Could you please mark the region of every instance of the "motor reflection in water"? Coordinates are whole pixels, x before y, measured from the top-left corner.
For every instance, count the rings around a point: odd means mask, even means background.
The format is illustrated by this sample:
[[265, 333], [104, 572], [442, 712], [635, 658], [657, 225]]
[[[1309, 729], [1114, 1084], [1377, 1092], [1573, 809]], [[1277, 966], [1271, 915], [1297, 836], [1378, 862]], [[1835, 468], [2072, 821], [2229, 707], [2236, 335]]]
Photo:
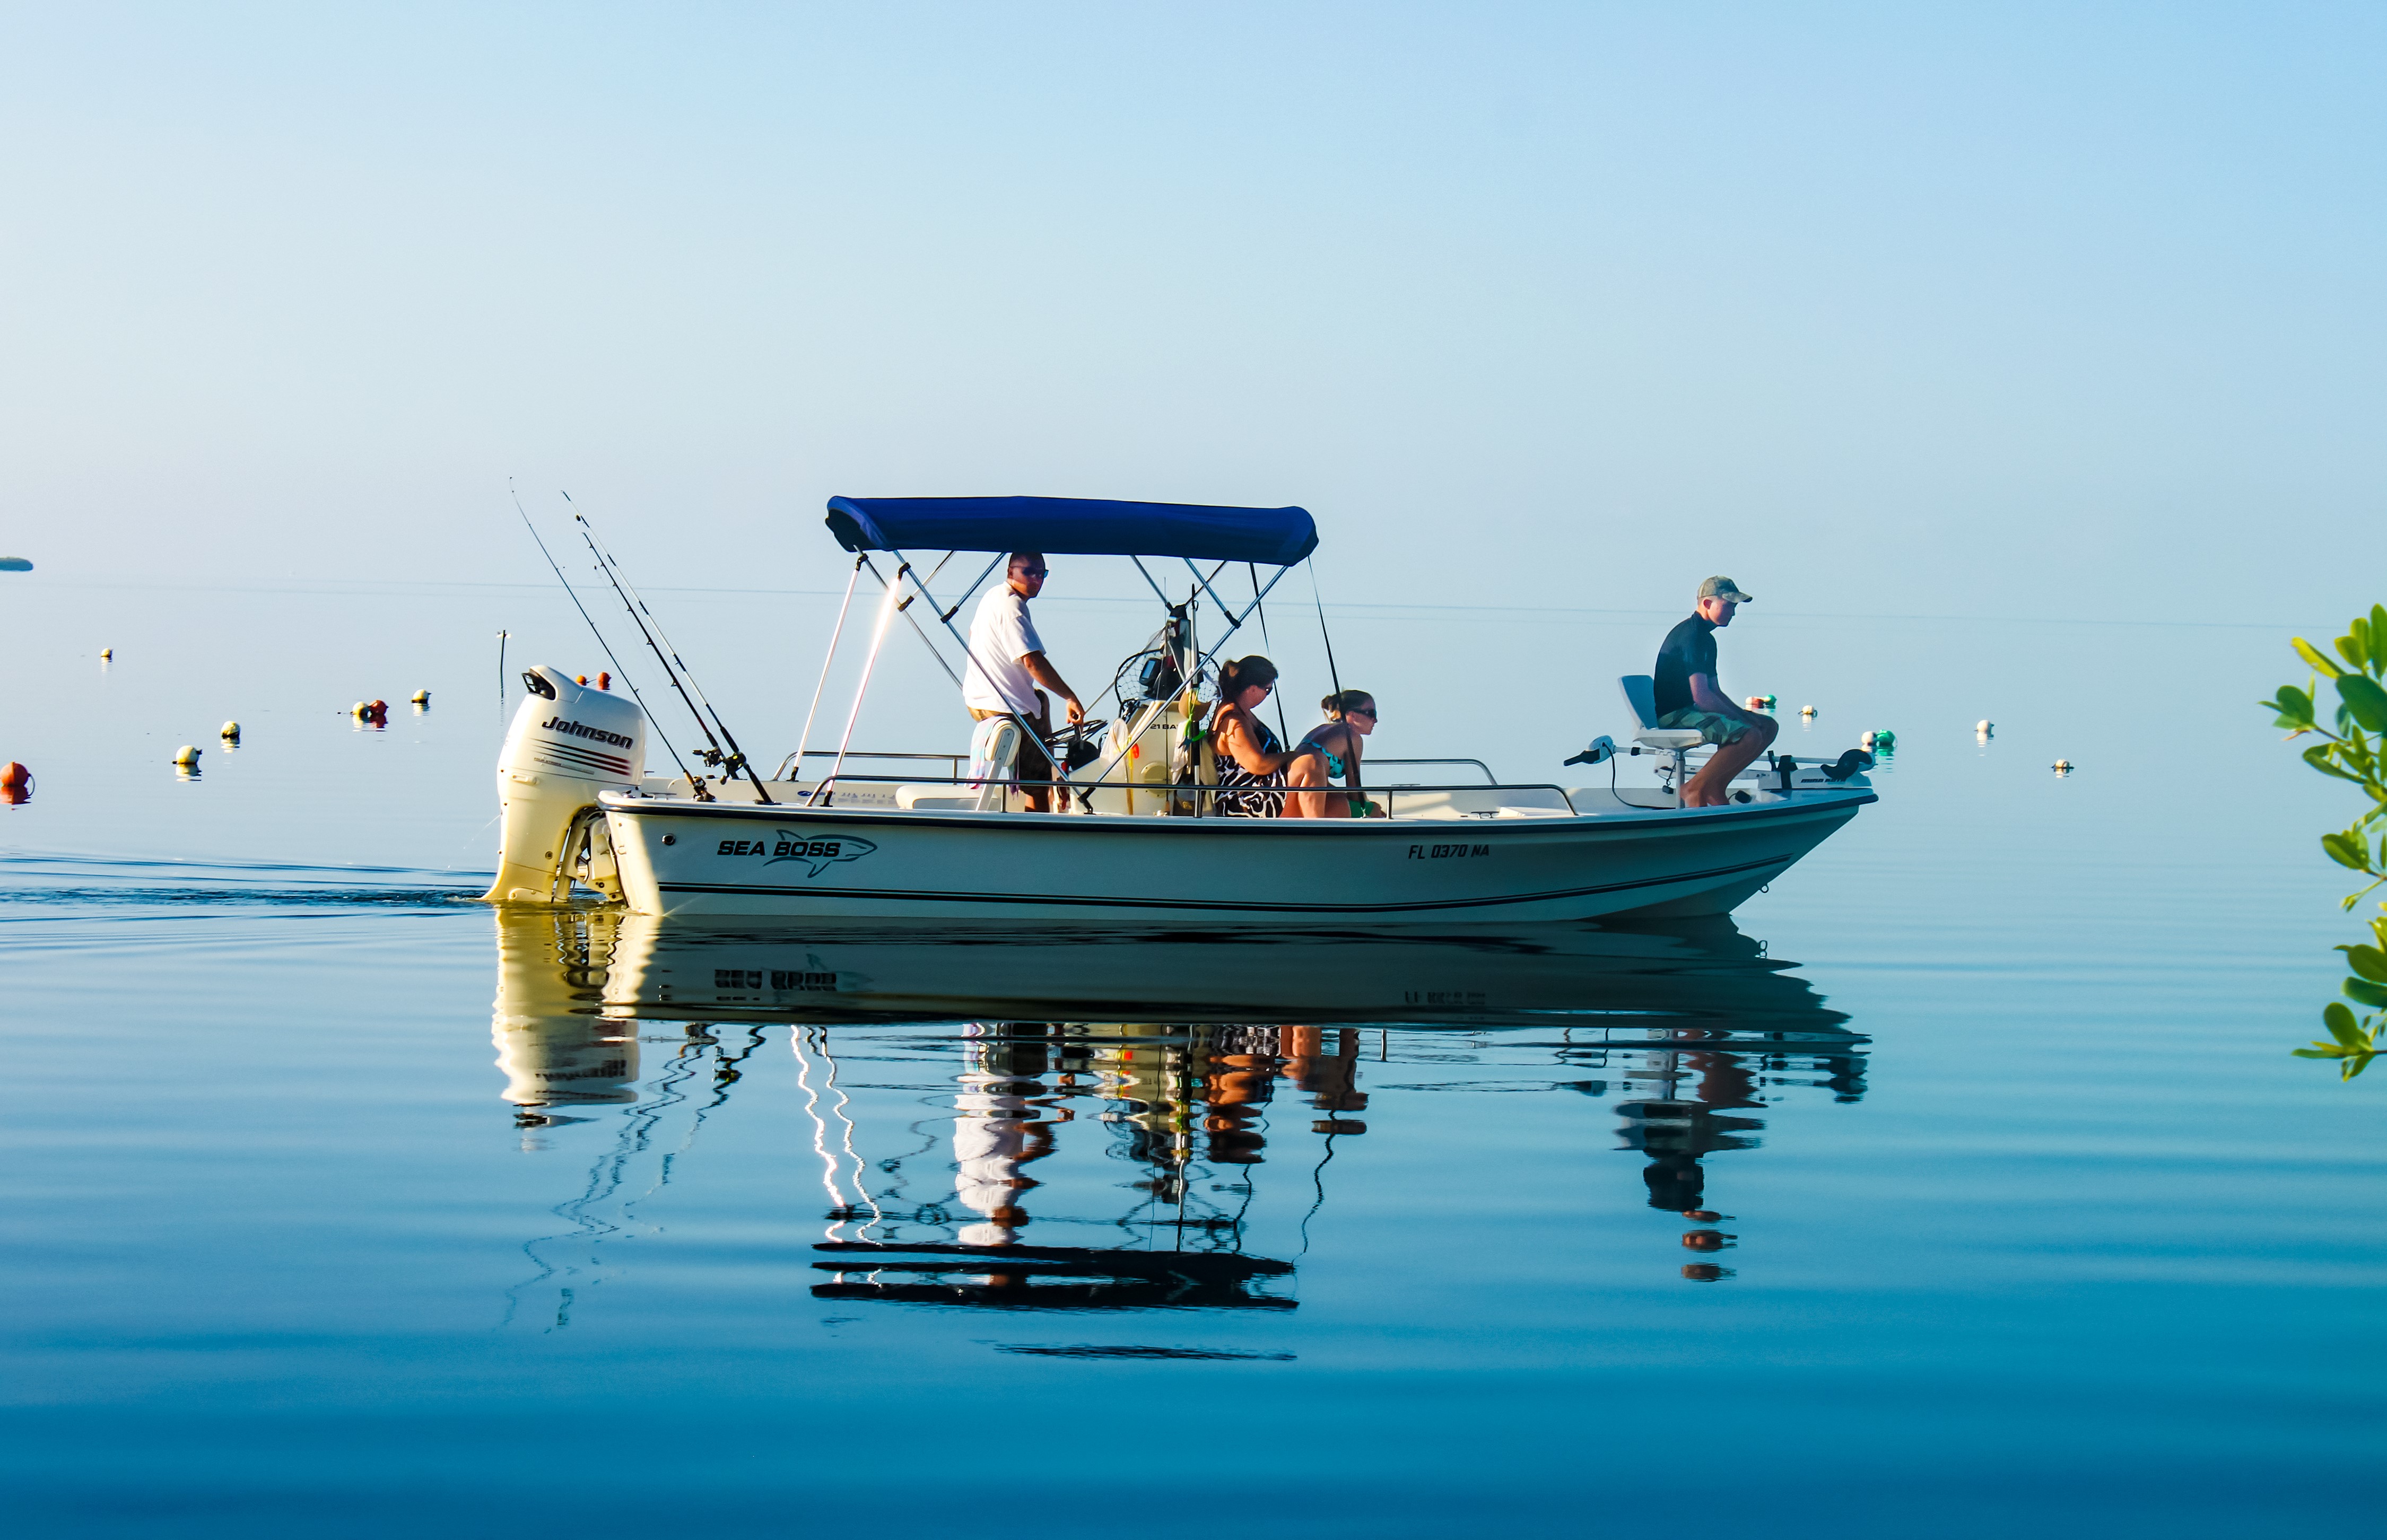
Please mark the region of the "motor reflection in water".
[[[526, 1247], [548, 1279], [553, 1242], [596, 1246], [627, 1222], [630, 1171], [650, 1164], [645, 1193], [670, 1182], [670, 1157], [649, 1158], [665, 1121], [679, 1117], [683, 1152], [780, 1031], [792, 1050], [801, 1121], [826, 1199], [810, 1256], [818, 1298], [1009, 1308], [1183, 1307], [1292, 1310], [1293, 1263], [1248, 1248], [1245, 1222], [1265, 1166], [1290, 1162], [1315, 1217], [1337, 1144], [1369, 1132], [1371, 1091], [1526, 1090], [1596, 1100], [1614, 1093], [1619, 1149], [1642, 1154], [1648, 1206], [1691, 1219], [1679, 1245], [1704, 1256], [1734, 1244], [1708, 1189], [1708, 1156], [1756, 1148], [1766, 1104], [1801, 1087], [1850, 1103], [1863, 1096], [1866, 1039], [1728, 920], [1377, 940], [1362, 935], [1161, 936], [972, 931], [928, 940], [886, 928], [808, 928], [712, 919], [694, 926], [607, 909], [499, 912], [499, 986], [493, 1030], [509, 1101], [525, 1128], [577, 1121], [606, 1103], [627, 1104], [623, 1126], [578, 1195], [556, 1209], [571, 1229]], [[832, 1041], [866, 1028], [875, 1076], [909, 1065], [903, 1128], [861, 1124]], [[1053, 1211], [1040, 1169], [1089, 1141], [1134, 1175], [1090, 1190], [1132, 1196], [1089, 1213], [1082, 1181], [1065, 1213]], [[1525, 1054], [1538, 1079], [1486, 1087], [1480, 1065]], [[1732, 1269], [1674, 1252], [1668, 1264], [1697, 1281], [1730, 1278]], [[916, 1120], [937, 1059], [947, 1065], [930, 1123]], [[641, 1088], [640, 1041], [672, 1051]]]

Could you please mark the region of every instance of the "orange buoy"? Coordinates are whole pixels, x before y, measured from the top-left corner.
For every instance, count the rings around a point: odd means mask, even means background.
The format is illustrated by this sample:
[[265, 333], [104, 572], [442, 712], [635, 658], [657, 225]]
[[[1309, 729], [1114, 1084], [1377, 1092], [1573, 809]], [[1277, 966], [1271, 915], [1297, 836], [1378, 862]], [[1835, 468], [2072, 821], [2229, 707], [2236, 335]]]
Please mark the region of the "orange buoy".
[[597, 680], [597, 687], [601, 690], [610, 690], [610, 672], [600, 671]]
[[0, 789], [30, 791], [33, 783], [33, 777], [29, 768], [20, 763], [11, 761], [0, 766]]
[[585, 687], [590, 682], [586, 675], [575, 675], [575, 683], [581, 686]]

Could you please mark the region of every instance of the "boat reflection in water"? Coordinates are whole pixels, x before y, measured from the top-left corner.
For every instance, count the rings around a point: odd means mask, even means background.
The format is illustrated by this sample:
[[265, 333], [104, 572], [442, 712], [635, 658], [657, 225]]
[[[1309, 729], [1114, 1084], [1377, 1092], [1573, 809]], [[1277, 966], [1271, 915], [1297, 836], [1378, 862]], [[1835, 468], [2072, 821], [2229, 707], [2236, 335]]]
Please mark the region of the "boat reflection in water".
[[[811, 1256], [820, 1298], [1012, 1308], [1185, 1307], [1291, 1310], [1292, 1263], [1245, 1248], [1257, 1168], [1294, 1155], [1305, 1200], [1336, 1141], [1368, 1132], [1371, 1090], [1519, 1090], [1615, 1100], [1620, 1148], [1641, 1153], [1648, 1205], [1691, 1218], [1683, 1246], [1706, 1254], [1731, 1244], [1708, 1200], [1706, 1157], [1755, 1147], [1766, 1099], [1803, 1086], [1847, 1103], [1862, 1096], [1866, 1039], [1728, 919], [1374, 939], [1361, 934], [1134, 936], [1054, 930], [922, 939], [915, 931], [547, 910], [500, 910], [496, 1045], [524, 1126], [575, 1121], [573, 1107], [638, 1103], [582, 1197], [560, 1210], [587, 1237], [606, 1230], [591, 1205], [615, 1188], [667, 1106], [689, 1109], [689, 1139], [784, 1027], [827, 1204]], [[1086, 1140], [1137, 1170], [1122, 1208], [1116, 1181], [1069, 1183], [1056, 1201], [1038, 1168]], [[895, 1092], [888, 1128], [839, 1079], [838, 1050], [867, 1040], [875, 1092]], [[1530, 1084], [1482, 1082], [1483, 1063], [1530, 1054], [1543, 1073]], [[673, 1051], [640, 1097], [640, 1039]], [[946, 1132], [918, 1121], [924, 1095], [951, 1108]], [[1682, 1265], [1694, 1281], [1730, 1277], [1717, 1262]], [[1099, 1244], [1045, 1244], [1047, 1231], [1086, 1236]], [[709, 1066], [712, 1096], [690, 1095]]]

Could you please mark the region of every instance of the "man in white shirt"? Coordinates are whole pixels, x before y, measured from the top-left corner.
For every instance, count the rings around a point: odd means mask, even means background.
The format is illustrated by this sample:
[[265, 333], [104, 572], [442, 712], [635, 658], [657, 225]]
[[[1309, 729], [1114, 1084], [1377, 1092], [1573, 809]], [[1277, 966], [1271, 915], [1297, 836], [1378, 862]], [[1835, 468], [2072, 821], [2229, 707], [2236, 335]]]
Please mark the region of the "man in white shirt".
[[[1028, 612], [1028, 601], [1038, 596], [1049, 574], [1041, 552], [1014, 552], [1009, 558], [1005, 584], [990, 591], [976, 609], [968, 637], [969, 657], [964, 673], [964, 701], [975, 721], [1005, 715], [1017, 716], [1040, 739], [1050, 737], [1048, 689], [1065, 700], [1068, 721], [1074, 725], [1085, 717], [1081, 701], [1049, 662]], [[1036, 739], [1023, 739], [1016, 761], [1015, 777], [1029, 782], [1055, 779], [1048, 760]], [[1048, 787], [1022, 788], [1029, 812], [1048, 812], [1053, 800]]]

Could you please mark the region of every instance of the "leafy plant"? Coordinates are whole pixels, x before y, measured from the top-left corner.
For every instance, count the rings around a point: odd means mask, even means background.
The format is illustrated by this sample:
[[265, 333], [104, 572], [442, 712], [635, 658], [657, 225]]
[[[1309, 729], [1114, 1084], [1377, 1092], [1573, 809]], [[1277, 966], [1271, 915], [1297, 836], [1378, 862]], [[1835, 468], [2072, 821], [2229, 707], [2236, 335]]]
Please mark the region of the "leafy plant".
[[[2368, 616], [2353, 619], [2347, 634], [2334, 641], [2335, 660], [2300, 637], [2292, 642], [2297, 652], [2316, 672], [2306, 688], [2282, 687], [2274, 699], [2261, 703], [2294, 738], [2314, 735], [2319, 739], [2303, 751], [2304, 761], [2323, 774], [2353, 783], [2368, 795], [2372, 805], [2343, 830], [2321, 835], [2323, 851], [2337, 864], [2372, 879], [2342, 902], [2348, 911], [2387, 879], [2387, 834], [2374, 841], [2374, 830], [2387, 820], [2387, 606], [2375, 605]], [[2375, 944], [2342, 944], [2350, 970], [2343, 993], [2373, 1013], [2360, 1017], [2343, 1002], [2330, 1002], [2322, 1014], [2330, 1039], [2293, 1051], [2298, 1057], [2341, 1060], [2342, 1079], [2353, 1079], [2387, 1048], [2387, 917], [2370, 922]], [[2332, 681], [2338, 700], [2326, 726], [2320, 722], [2320, 678]]]

